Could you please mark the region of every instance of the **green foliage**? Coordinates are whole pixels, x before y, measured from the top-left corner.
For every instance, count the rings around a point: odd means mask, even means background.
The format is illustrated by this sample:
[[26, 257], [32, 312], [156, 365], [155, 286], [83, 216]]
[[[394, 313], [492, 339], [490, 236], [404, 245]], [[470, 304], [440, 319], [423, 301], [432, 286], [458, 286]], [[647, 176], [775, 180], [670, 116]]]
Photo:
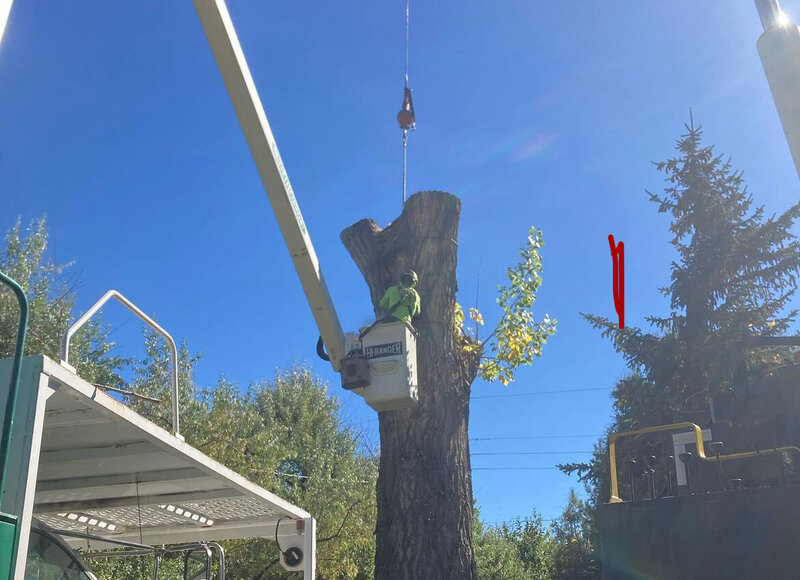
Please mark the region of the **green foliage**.
[[[152, 578], [156, 559], [151, 555], [134, 557], [128, 556], [94, 560], [87, 560], [88, 566], [99, 580], [113, 579], [128, 580], [138, 580]], [[159, 580], [179, 580], [183, 578], [183, 562], [181, 554], [175, 554], [164, 558], [159, 565]]]
[[503, 533], [501, 529], [489, 526], [475, 534], [473, 544], [479, 580], [520, 580], [527, 577], [524, 566], [514, 545]]
[[[257, 484], [312, 513], [318, 521], [318, 578], [346, 579], [371, 575], [374, 563], [374, 529], [376, 513], [374, 490], [377, 479], [377, 460], [359, 453], [356, 433], [341, 424], [338, 417], [339, 402], [327, 394], [327, 387], [306, 368], [300, 366], [277, 374], [273, 380], [254, 382], [246, 392], [222, 377], [213, 389], [199, 389], [193, 384], [192, 371], [199, 358], [191, 354], [183, 343], [179, 352], [179, 388], [181, 399], [181, 430], [187, 442]], [[137, 375], [132, 386], [137, 393], [161, 399], [157, 402], [129, 396], [127, 403], [138, 412], [167, 428], [172, 424], [168, 376], [169, 352], [159, 336], [148, 332], [145, 337], [147, 358], [135, 367]], [[277, 563], [277, 546], [267, 538], [225, 542], [229, 577], [268, 580], [282, 577], [284, 573]], [[108, 571], [103, 568], [107, 578], [119, 578]]]
[[[273, 380], [255, 382], [245, 391], [222, 377], [213, 389], [198, 388], [192, 374], [200, 356], [191, 353], [185, 341], [179, 348], [178, 376], [182, 435], [192, 445], [247, 478], [312, 513], [318, 522], [318, 578], [340, 580], [372, 577], [374, 564], [376, 504], [377, 459], [359, 451], [358, 434], [339, 422], [339, 402], [328, 394], [327, 387], [304, 366], [277, 373]], [[6, 237], [6, 247], [0, 255], [0, 268], [21, 283], [31, 300], [29, 354], [40, 353], [58, 359], [61, 338], [75, 312], [74, 280], [64, 276], [69, 265], [57, 265], [48, 257], [46, 221], [37, 219], [24, 233], [18, 220]], [[126, 405], [167, 430], [172, 428], [169, 351], [161, 338], [150, 330], [144, 333], [145, 356], [139, 361], [111, 356], [114, 344], [108, 341], [108, 331], [100, 322], [87, 324], [74, 338], [70, 356], [80, 375], [97, 383], [130, 390], [142, 396], [123, 395]], [[277, 563], [277, 545], [268, 539], [224, 542], [228, 558], [228, 577], [276, 580], [288, 575]], [[152, 576], [153, 557], [124, 558], [90, 562], [101, 580], [145, 579]], [[0, 291], [0, 357], [12, 356], [19, 311], [10, 292]], [[181, 562], [178, 557], [163, 561], [164, 578], [180, 578]], [[118, 373], [125, 369], [131, 372], [132, 382], [127, 386]]]
[[[352, 579], [372, 576], [374, 562], [374, 533], [376, 506], [374, 491], [377, 479], [377, 459], [359, 453], [357, 433], [341, 424], [338, 416], [339, 402], [328, 395], [327, 387], [306, 368], [300, 367], [277, 373], [274, 379], [258, 381], [245, 391], [222, 377], [213, 389], [200, 389], [194, 386], [191, 373], [199, 357], [190, 355], [184, 343], [179, 351], [179, 388], [181, 396], [181, 430], [187, 442], [257, 484], [312, 513], [318, 522], [318, 578]], [[132, 386], [137, 393], [161, 399], [158, 403], [130, 396], [127, 403], [138, 412], [167, 428], [171, 423], [171, 407], [168, 391], [168, 350], [159, 336], [147, 332], [146, 340], [147, 359], [136, 366], [137, 376]], [[280, 578], [285, 574], [277, 563], [277, 546], [267, 538], [225, 542], [229, 577], [268, 580]], [[98, 578], [122, 578], [116, 563], [99, 564]]]
[[561, 515], [551, 526], [554, 548], [552, 564], [552, 579], [557, 580], [592, 580], [600, 578], [600, 569], [595, 544], [592, 537], [592, 522], [586, 503], [578, 497], [574, 490], [570, 490], [567, 503]]
[[505, 523], [500, 526], [487, 525], [479, 519], [479, 511], [476, 507], [473, 512], [474, 548], [479, 580], [546, 580], [550, 578], [550, 573], [552, 544], [550, 536], [544, 527], [541, 516], [535, 511], [528, 518], [517, 518], [510, 523]]
[[502, 312], [499, 323], [484, 341], [478, 339], [477, 327], [484, 323], [482, 314], [475, 308], [470, 308], [469, 317], [476, 325], [476, 332], [471, 335], [463, 329], [464, 315], [461, 306], [457, 304], [455, 324], [461, 340], [462, 347], [468, 352], [479, 352], [485, 355], [479, 367], [479, 376], [488, 381], [499, 381], [505, 385], [514, 380], [514, 372], [519, 366], [532, 364], [533, 360], [542, 355], [542, 349], [548, 337], [555, 333], [557, 321], [545, 314], [541, 321], [536, 321], [532, 309], [542, 281], [542, 261], [539, 251], [544, 245], [542, 231], [531, 227], [525, 246], [519, 251], [520, 260], [515, 266], [507, 268], [508, 285], [499, 285], [497, 302]]
[[579, 499], [574, 490], [570, 490], [567, 503], [560, 517], [552, 523], [549, 530], [545, 528], [542, 518], [535, 510], [529, 517], [515, 519], [499, 526], [488, 525], [481, 521], [478, 509], [473, 511], [474, 547], [479, 580], [600, 580], [600, 568], [592, 513], [586, 501]]
[[296, 503], [314, 515], [319, 521], [318, 533], [319, 553], [318, 575], [322, 578], [355, 578], [360, 575], [371, 578], [374, 564], [374, 531], [377, 507], [374, 493], [378, 470], [377, 458], [362, 455], [358, 451], [358, 436], [351, 428], [343, 427], [338, 418], [339, 401], [328, 394], [327, 387], [306, 368], [296, 367], [278, 375], [270, 382], [261, 381], [251, 387], [251, 396], [263, 423], [265, 432], [275, 439], [275, 445], [281, 452], [273, 468], [271, 488], [288, 500]]
[[502, 524], [502, 531], [504, 536], [510, 539], [523, 565], [526, 574], [525, 578], [533, 580], [546, 580], [550, 578], [549, 570], [551, 566], [553, 545], [552, 538], [545, 528], [543, 520], [540, 514], [535, 509], [529, 517], [517, 517], [510, 522]]
[[576, 473], [583, 484], [588, 496], [587, 500], [582, 501], [587, 519], [583, 529], [596, 550], [599, 543], [599, 528], [597, 506], [608, 501], [610, 494], [610, 489], [608, 449], [603, 438], [595, 442], [591, 460], [587, 462], [566, 463], [557, 465], [561, 470], [567, 473]]
[[[605, 318], [586, 314], [586, 319], [612, 341], [617, 351], [623, 354], [634, 376], [621, 382], [615, 393], [618, 417], [630, 427], [639, 419], [649, 421], [661, 418], [638, 415], [648, 406], [656, 406], [655, 414], [667, 419], [690, 407], [696, 396], [702, 404], [705, 393], [732, 388], [735, 370], [744, 358], [743, 340], [752, 335], [773, 336], [785, 333], [797, 312], [784, 313], [785, 306], [796, 290], [796, 277], [800, 269], [800, 244], [789, 229], [800, 215], [800, 202], [781, 215], [765, 219], [763, 206], [755, 208], [740, 173], [733, 170], [729, 163], [713, 153], [713, 147], [701, 145], [702, 129], [687, 126], [688, 132], [677, 142], [679, 157], [655, 164], [666, 176], [667, 185], [663, 196], [650, 193], [650, 199], [671, 216], [672, 244], [679, 258], [671, 266], [671, 285], [660, 290], [670, 299], [670, 316], [646, 318], [658, 332], [648, 334], [633, 326], [621, 329]], [[656, 392], [643, 395], [637, 392], [648, 387]]]
[[[76, 277], [67, 275], [71, 263], [57, 264], [47, 254], [48, 236], [45, 218], [34, 220], [23, 230], [19, 217], [5, 236], [5, 245], [0, 251], [0, 269], [19, 283], [26, 293], [29, 303], [29, 319], [26, 354], [43, 354], [55, 360], [59, 359], [61, 338], [69, 326], [74, 310]], [[76, 361], [78, 372], [89, 381], [119, 387], [124, 384], [118, 373], [130, 361], [111, 354], [115, 346], [108, 338], [109, 331], [96, 317], [86, 325], [73, 337], [71, 345], [71, 362]], [[17, 299], [7, 287], [0, 285], [0, 359], [13, 356], [19, 319]]]
[[[144, 330], [144, 341], [145, 355], [142, 359], [131, 362], [133, 377], [129, 390], [147, 397], [157, 399], [159, 403], [136, 396], [125, 396], [125, 403], [134, 410], [156, 424], [167, 430], [172, 430], [172, 400], [170, 376], [171, 368], [170, 352], [162, 337], [149, 328]], [[200, 393], [196, 390], [193, 379], [193, 370], [200, 359], [200, 355], [190, 353], [186, 341], [178, 345], [178, 387], [181, 424], [181, 434], [187, 437], [204, 427], [200, 425], [204, 417], [198, 397]]]

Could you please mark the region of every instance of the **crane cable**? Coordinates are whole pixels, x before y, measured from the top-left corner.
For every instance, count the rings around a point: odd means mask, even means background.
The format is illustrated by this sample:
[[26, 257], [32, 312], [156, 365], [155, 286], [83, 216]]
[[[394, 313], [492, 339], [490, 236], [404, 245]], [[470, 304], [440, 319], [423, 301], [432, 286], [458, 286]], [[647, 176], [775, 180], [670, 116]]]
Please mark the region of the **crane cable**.
[[403, 153], [402, 172], [402, 200], [404, 208], [407, 196], [407, 150], [408, 132], [415, 130], [415, 115], [412, 96], [412, 92], [409, 86], [409, 42], [410, 20], [410, 0], [406, 0], [405, 13], [405, 70], [403, 100], [401, 108], [397, 115], [397, 120], [402, 132]]
[[410, 0], [406, 0], [405, 21], [405, 88], [408, 89], [409, 50], [409, 41], [410, 19]]

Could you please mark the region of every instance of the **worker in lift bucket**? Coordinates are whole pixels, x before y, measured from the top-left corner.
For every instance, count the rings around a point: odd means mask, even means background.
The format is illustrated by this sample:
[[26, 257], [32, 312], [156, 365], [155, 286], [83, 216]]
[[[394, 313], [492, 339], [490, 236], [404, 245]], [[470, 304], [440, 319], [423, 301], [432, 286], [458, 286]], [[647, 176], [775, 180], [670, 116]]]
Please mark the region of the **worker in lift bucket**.
[[418, 281], [417, 275], [413, 270], [409, 270], [401, 275], [400, 284], [387, 289], [380, 303], [381, 308], [388, 314], [387, 318], [393, 318], [401, 321], [411, 326], [412, 319], [420, 314], [421, 309], [419, 295], [415, 289]]

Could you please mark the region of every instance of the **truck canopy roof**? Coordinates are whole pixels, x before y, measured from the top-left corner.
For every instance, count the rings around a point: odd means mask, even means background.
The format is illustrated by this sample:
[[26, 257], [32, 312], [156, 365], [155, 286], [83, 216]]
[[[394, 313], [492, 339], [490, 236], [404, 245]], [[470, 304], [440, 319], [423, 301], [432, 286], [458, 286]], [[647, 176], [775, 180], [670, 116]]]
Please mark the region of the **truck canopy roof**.
[[[20, 406], [29, 410], [19, 419], [37, 422], [42, 428], [15, 424], [15, 432], [19, 429], [31, 434], [29, 469], [36, 472], [32, 515], [52, 528], [79, 531], [152, 544], [165, 544], [256, 537], [274, 537], [279, 523], [281, 536], [302, 533], [302, 523], [293, 521], [311, 518], [308, 513], [249, 481], [138, 414], [64, 367], [45, 357], [26, 357], [21, 388], [29, 394], [20, 399]], [[69, 543], [86, 547], [86, 540], [66, 538]], [[35, 442], [40, 433], [41, 439], [40, 453]], [[32, 390], [38, 390], [38, 397], [30, 397]], [[24, 458], [24, 449], [17, 457]]]

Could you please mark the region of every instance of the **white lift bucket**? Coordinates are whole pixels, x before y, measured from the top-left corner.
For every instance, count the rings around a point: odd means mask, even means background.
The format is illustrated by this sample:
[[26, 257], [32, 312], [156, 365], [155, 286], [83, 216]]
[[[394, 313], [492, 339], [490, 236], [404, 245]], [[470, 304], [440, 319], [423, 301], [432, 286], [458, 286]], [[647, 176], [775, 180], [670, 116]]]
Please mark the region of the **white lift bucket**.
[[363, 395], [367, 403], [377, 411], [386, 411], [415, 406], [418, 398], [416, 339], [410, 328], [402, 321], [375, 324], [362, 337], [362, 351], [369, 364], [370, 374], [370, 384], [364, 388]]

